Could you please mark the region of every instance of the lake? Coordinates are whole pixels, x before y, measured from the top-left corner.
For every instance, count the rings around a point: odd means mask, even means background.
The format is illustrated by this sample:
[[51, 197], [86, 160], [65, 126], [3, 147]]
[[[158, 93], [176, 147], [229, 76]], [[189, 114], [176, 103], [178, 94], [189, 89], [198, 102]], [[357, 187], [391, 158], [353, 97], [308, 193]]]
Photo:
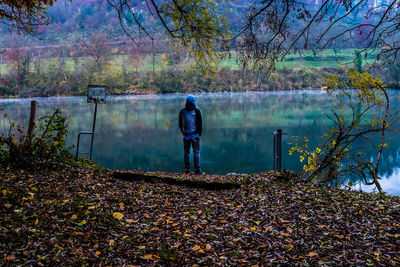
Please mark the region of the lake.
[[[197, 103], [203, 114], [203, 135], [201, 141], [201, 162], [203, 171], [214, 174], [239, 173], [253, 173], [272, 169], [272, 137], [275, 129], [282, 128], [287, 135], [283, 137], [283, 169], [302, 170], [297, 156], [288, 156], [289, 143], [292, 136], [309, 137], [314, 145], [320, 143], [322, 134], [332, 125], [325, 115], [332, 106], [332, 98], [322, 91], [281, 91], [279, 92], [233, 93], [217, 93], [195, 94]], [[139, 169], [147, 171], [160, 171], [179, 172], [183, 171], [183, 148], [181, 135], [178, 126], [178, 115], [185, 102], [186, 95], [175, 94], [169, 95], [119, 96], [108, 96], [106, 104], [99, 104], [97, 117], [93, 159], [100, 165], [113, 169]], [[61, 107], [68, 111], [70, 119], [67, 145], [76, 145], [77, 133], [82, 130], [91, 130], [93, 117], [94, 105], [86, 102], [86, 97], [53, 97], [49, 98], [35, 98], [39, 103], [39, 114], [50, 114], [53, 107]], [[388, 133], [392, 139], [390, 147], [384, 151], [383, 159], [381, 165], [383, 179], [381, 183], [385, 191], [394, 195], [400, 195], [400, 140], [393, 131]], [[10, 117], [15, 119], [24, 125], [28, 123], [30, 104], [31, 99], [0, 99], [0, 107], [5, 109]], [[392, 107], [399, 106], [399, 92], [390, 90]], [[81, 150], [89, 150], [89, 136], [84, 136], [81, 145]], [[370, 144], [364, 144], [365, 152], [370, 153]], [[372, 187], [362, 187], [364, 191], [371, 191]], [[4, 133], [5, 127], [0, 125], [0, 129]], [[398, 124], [393, 129], [399, 129]], [[71, 152], [75, 153], [75, 147]]]

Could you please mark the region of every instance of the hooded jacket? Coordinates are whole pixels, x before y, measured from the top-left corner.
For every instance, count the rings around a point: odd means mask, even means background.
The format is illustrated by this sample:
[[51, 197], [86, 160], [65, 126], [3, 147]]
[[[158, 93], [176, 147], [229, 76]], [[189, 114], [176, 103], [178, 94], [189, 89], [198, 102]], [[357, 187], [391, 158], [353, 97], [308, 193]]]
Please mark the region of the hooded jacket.
[[179, 114], [179, 127], [183, 135], [183, 138], [189, 140], [197, 138], [201, 136], [202, 132], [202, 118], [200, 110], [196, 106], [195, 97], [190, 95], [186, 99], [186, 103], [185, 108], [182, 109]]

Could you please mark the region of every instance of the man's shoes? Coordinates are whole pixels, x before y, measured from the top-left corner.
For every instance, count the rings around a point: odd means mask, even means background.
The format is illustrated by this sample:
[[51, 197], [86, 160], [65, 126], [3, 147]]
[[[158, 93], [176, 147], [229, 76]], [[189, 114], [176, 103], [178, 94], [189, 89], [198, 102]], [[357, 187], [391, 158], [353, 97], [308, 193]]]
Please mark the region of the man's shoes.
[[190, 174], [190, 170], [186, 169], [185, 172], [185, 174]]
[[195, 174], [198, 175], [205, 174], [205, 172], [203, 172], [200, 170], [195, 170]]

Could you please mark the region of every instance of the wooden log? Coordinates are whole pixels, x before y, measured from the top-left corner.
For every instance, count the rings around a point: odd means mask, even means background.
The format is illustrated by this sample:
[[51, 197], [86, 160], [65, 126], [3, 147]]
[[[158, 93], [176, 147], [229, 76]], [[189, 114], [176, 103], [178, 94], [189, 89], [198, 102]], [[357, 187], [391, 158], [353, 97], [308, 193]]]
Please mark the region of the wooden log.
[[143, 181], [149, 183], [162, 183], [171, 185], [175, 185], [208, 190], [227, 190], [236, 189], [240, 187], [240, 185], [235, 183], [227, 182], [211, 182], [199, 180], [194, 180], [184, 179], [176, 177], [172, 178], [173, 177], [159, 177], [154, 175], [150, 175], [137, 173], [126, 171], [116, 171], [112, 174], [114, 178], [123, 180], [132, 181]]
[[29, 125], [27, 133], [27, 137], [29, 141], [31, 140], [34, 133], [35, 127], [35, 122], [37, 109], [38, 103], [37, 101], [33, 100], [32, 102], [31, 100], [31, 105], [30, 116]]

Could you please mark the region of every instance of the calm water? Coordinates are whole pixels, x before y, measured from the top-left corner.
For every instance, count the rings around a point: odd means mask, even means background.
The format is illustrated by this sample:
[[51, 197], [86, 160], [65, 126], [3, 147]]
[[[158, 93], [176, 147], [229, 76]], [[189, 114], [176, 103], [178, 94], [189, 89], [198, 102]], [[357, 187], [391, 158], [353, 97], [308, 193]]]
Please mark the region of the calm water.
[[[288, 135], [283, 138], [283, 168], [298, 170], [302, 169], [297, 157], [288, 155], [288, 146], [291, 136], [308, 136], [316, 146], [321, 140], [321, 135], [332, 124], [323, 113], [328, 112], [332, 102], [324, 92], [316, 91], [249, 93], [220, 93], [196, 95], [198, 105], [203, 115], [203, 136], [201, 140], [201, 157], [202, 169], [208, 173], [253, 173], [272, 169], [272, 133], [277, 128], [282, 128]], [[108, 97], [107, 104], [98, 106], [98, 111], [93, 159], [100, 165], [114, 169], [131, 169], [154, 170], [178, 172], [183, 170], [183, 152], [181, 136], [178, 127], [178, 114], [185, 102], [185, 95], [148, 95], [136, 96]], [[40, 114], [50, 114], [53, 107], [62, 107], [68, 111], [70, 117], [68, 145], [76, 145], [77, 133], [82, 130], [90, 130], [92, 124], [94, 105], [86, 103], [86, 97], [53, 97], [51, 98], [37, 98]], [[392, 141], [389, 149], [385, 151], [382, 163], [382, 185], [389, 194], [400, 195], [400, 140], [395, 132], [391, 132]], [[0, 106], [6, 110], [9, 116], [27, 125], [31, 99], [15, 99], [13, 100], [0, 100]], [[89, 136], [82, 144], [81, 150], [89, 150]], [[391, 105], [398, 106], [400, 101], [393, 96]], [[370, 152], [370, 144], [361, 144], [366, 152]], [[393, 91], [391, 95], [398, 96], [400, 93]], [[373, 188], [363, 188], [363, 190], [369, 191]], [[4, 131], [4, 127], [0, 125], [0, 130]], [[399, 128], [397, 124], [394, 128]]]

